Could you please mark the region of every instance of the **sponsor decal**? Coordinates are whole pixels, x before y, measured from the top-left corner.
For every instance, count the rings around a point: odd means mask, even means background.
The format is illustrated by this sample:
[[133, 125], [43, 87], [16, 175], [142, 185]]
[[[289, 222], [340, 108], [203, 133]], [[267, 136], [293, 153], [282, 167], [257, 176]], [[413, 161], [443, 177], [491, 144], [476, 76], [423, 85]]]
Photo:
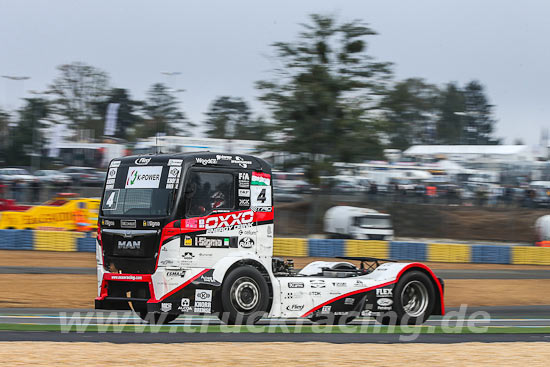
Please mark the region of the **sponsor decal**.
[[107, 226], [114, 226], [115, 224], [116, 223], [112, 220], [109, 220], [105, 219], [103, 220], [102, 221], [102, 225]]
[[229, 155], [216, 155], [216, 159], [219, 160], [232, 160], [233, 157]]
[[303, 294], [300, 292], [297, 293], [293, 292], [286, 292], [283, 298], [286, 299], [299, 299], [303, 297]]
[[212, 290], [196, 289], [195, 292], [195, 306], [197, 301], [210, 302], [212, 301]]
[[211, 257], [214, 255], [211, 253], [199, 253], [198, 256], [201, 257]]
[[200, 281], [210, 283], [218, 283], [214, 280], [213, 276], [207, 276], [203, 275], [200, 277]]
[[190, 299], [188, 298], [182, 298], [180, 304], [180, 305], [178, 308], [179, 311], [184, 312], [191, 312], [192, 310], [192, 308], [190, 306]]
[[254, 212], [271, 212], [272, 210], [272, 208], [270, 207], [251, 207], [251, 210]]
[[121, 228], [136, 228], [136, 220], [122, 220], [120, 221], [121, 225]]
[[239, 198], [239, 206], [242, 207], [250, 207], [250, 199], [248, 198]]
[[355, 301], [355, 299], [353, 298], [345, 298], [344, 303], [346, 305], [353, 305]]
[[317, 291], [312, 291], [311, 290], [310, 295], [314, 297], [318, 297], [321, 296], [321, 292]]
[[238, 189], [238, 196], [243, 197], [250, 197], [250, 189]]
[[358, 287], [362, 288], [365, 287], [365, 283], [361, 280], [355, 280], [355, 283], [353, 285], [354, 287]]
[[304, 283], [302, 282], [289, 282], [288, 284], [288, 288], [304, 288]]
[[168, 178], [178, 178], [180, 175], [181, 171], [181, 167], [170, 167], [168, 173]]
[[183, 256], [184, 259], [187, 260], [191, 260], [195, 257], [194, 256], [192, 252], [185, 252]]
[[199, 228], [211, 229], [216, 228], [227, 227], [231, 227], [238, 225], [249, 223], [252, 223], [254, 218], [254, 214], [251, 210], [243, 212], [231, 213], [224, 215], [212, 216], [205, 219], [199, 219]]
[[338, 311], [340, 312], [334, 312], [333, 314], [336, 316], [343, 316], [348, 315], [348, 312]]
[[304, 306], [304, 305], [291, 304], [293, 305], [289, 305], [285, 308], [289, 311], [299, 311], [303, 310]]
[[174, 260], [172, 259], [167, 259], [160, 261], [160, 265], [174, 265]]
[[217, 164], [217, 159], [213, 158], [208, 159], [198, 157], [200, 158], [196, 158], [196, 163], [204, 165], [213, 165]]
[[331, 284], [335, 287], [345, 287], [348, 285], [344, 282], [334, 282]]
[[143, 226], [146, 227], [160, 227], [160, 221], [145, 221], [144, 219], [143, 224]]
[[250, 174], [247, 172], [239, 172], [238, 175], [239, 184], [239, 188], [249, 188], [250, 186]]
[[273, 236], [273, 232], [272, 227], [273, 226], [269, 225], [267, 227], [267, 236], [268, 238], [272, 238]]
[[323, 306], [321, 309], [321, 313], [323, 314], [327, 314], [331, 312], [331, 306]]
[[112, 179], [114, 182], [115, 176], [116, 178], [118, 168], [110, 168], [108, 172], [107, 177], [108, 179]]
[[193, 242], [191, 237], [186, 235], [184, 239], [184, 246], [192, 246], [192, 244]]
[[239, 230], [239, 235], [241, 236], [245, 235], [247, 236], [256, 235], [257, 233], [257, 229], [256, 227], [252, 227], [249, 229], [243, 229]]
[[377, 304], [380, 306], [386, 307], [387, 306], [391, 306], [393, 304], [393, 300], [389, 298], [380, 298], [377, 300]]
[[222, 247], [229, 247], [229, 238], [225, 237], [204, 237], [200, 236], [195, 238], [195, 240], [196, 246], [201, 247], [208, 247], [206, 248], [215, 247], [219, 248]]
[[171, 277], [184, 277], [186, 272], [184, 271], [186, 270], [170, 270], [165, 272], [166, 276]]
[[376, 296], [379, 297], [391, 297], [393, 296], [392, 292], [392, 288], [377, 288], [376, 291]]
[[104, 188], [109, 189], [114, 189], [114, 184], [106, 184], [106, 187]]
[[141, 247], [140, 241], [118, 241], [118, 249], [127, 249], [133, 250], [140, 249]]
[[110, 167], [115, 168], [119, 167], [121, 163], [121, 161], [112, 161], [111, 160]]
[[146, 158], [142, 157], [135, 160], [135, 164], [140, 165], [147, 165], [151, 160], [151, 158]]
[[242, 248], [249, 248], [253, 247], [255, 243], [254, 242], [252, 238], [248, 237], [245, 237], [240, 239], [238, 245]]
[[142, 280], [142, 276], [132, 275], [114, 275], [110, 277], [113, 280]]
[[270, 183], [271, 175], [266, 173], [258, 172], [252, 172], [252, 178], [251, 185], [271, 186], [270, 185]]
[[181, 166], [183, 161], [182, 159], [169, 159], [168, 164], [168, 166]]
[[115, 181], [115, 179], [107, 179], [106, 184], [109, 185], [114, 185]]
[[390, 306], [380, 306], [379, 305], [378, 310], [383, 310], [385, 311], [390, 310], [393, 308]]
[[199, 313], [210, 313], [211, 311], [211, 302], [207, 301], [195, 301], [194, 308], [194, 312]]
[[172, 310], [172, 304], [170, 303], [161, 303], [161, 311], [164, 312], [168, 312]]
[[162, 166], [149, 166], [147, 167], [129, 167], [127, 176], [126, 181], [125, 188], [159, 188], [160, 180], [162, 172]]
[[185, 228], [196, 229], [198, 228], [198, 220], [196, 219], [188, 219], [184, 221], [185, 227]]
[[326, 286], [325, 281], [323, 280], [310, 280], [310, 284], [311, 288], [325, 288]]
[[247, 165], [252, 165], [252, 163], [253, 162], [244, 160], [243, 158], [239, 156], [235, 156], [235, 159], [232, 159], [231, 162], [233, 164], [237, 164], [241, 167], [243, 168], [247, 168], [249, 166]]

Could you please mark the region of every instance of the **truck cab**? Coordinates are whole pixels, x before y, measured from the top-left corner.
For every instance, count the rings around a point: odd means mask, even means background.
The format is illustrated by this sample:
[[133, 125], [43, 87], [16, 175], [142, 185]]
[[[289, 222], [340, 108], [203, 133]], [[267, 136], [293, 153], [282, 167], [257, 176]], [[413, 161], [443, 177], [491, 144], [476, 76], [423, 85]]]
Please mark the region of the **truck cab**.
[[[300, 317], [317, 318], [322, 314], [342, 316], [360, 314], [368, 306], [373, 313], [392, 309], [391, 290], [409, 268], [424, 272], [426, 287], [431, 290], [431, 304], [423, 303], [425, 309], [419, 314], [423, 318], [434, 312], [442, 312], [442, 288], [436, 277], [425, 266], [388, 262], [359, 269], [349, 261], [313, 262], [300, 271], [293, 269], [292, 264], [273, 257], [274, 217], [271, 169], [266, 162], [253, 156], [222, 153], [201, 152], [123, 157], [110, 161], [99, 212], [96, 252], [98, 285], [95, 307], [99, 309], [132, 309], [144, 319], [151, 322], [169, 322], [181, 314], [215, 314], [228, 323], [251, 323], [263, 317]], [[374, 293], [378, 287], [380, 298], [388, 298], [380, 302]]]
[[348, 238], [364, 240], [382, 240], [389, 241], [393, 240], [394, 232], [390, 214], [382, 213], [372, 209], [347, 206], [336, 206], [327, 210], [324, 219], [324, 229], [331, 237], [338, 238]]

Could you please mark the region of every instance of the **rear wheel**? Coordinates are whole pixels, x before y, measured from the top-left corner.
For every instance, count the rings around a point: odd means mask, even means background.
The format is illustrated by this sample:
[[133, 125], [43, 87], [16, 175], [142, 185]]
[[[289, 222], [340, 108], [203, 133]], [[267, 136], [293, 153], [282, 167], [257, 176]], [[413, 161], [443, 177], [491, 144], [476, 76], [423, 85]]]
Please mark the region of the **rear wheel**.
[[267, 282], [261, 273], [255, 268], [251, 266], [242, 266], [230, 272], [226, 278], [222, 286], [222, 305], [225, 314], [221, 318], [229, 324], [253, 324], [263, 317], [267, 311], [269, 300], [269, 288]]
[[393, 290], [393, 312], [384, 314], [377, 317], [377, 321], [385, 325], [392, 324], [410, 324], [408, 325], [422, 324], [431, 314], [434, 308], [435, 302], [435, 292], [433, 284], [429, 278], [425, 273], [418, 271], [410, 271], [403, 275]]

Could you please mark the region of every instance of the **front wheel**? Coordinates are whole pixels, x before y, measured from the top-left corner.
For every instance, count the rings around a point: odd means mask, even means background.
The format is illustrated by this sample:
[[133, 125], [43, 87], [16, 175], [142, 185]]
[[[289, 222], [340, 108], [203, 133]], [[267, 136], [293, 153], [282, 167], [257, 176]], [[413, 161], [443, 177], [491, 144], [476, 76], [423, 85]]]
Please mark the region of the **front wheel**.
[[404, 324], [415, 325], [422, 324], [431, 314], [434, 308], [435, 302], [435, 292], [433, 284], [429, 278], [425, 273], [418, 271], [411, 271], [404, 274], [393, 290], [393, 312], [383, 314], [377, 317], [377, 321], [385, 325], [392, 324]]
[[251, 266], [242, 266], [230, 272], [224, 281], [222, 288], [222, 304], [225, 314], [221, 318], [229, 324], [244, 324], [255, 323], [264, 316], [267, 311], [269, 300], [269, 288], [266, 280], [260, 272], [255, 268]]

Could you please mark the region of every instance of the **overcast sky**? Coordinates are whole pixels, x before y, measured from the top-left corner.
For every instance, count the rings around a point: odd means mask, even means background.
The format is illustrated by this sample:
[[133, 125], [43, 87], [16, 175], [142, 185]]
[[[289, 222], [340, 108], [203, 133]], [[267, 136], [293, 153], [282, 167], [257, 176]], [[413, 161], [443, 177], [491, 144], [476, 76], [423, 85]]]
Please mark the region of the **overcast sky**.
[[530, 144], [537, 144], [542, 127], [550, 127], [550, 110], [548, 106], [550, 85], [550, 1], [457, 0], [374, 1], [284, 0], [269, 1], [237, 0], [170, 1], [68, 0], [0, 0], [0, 75], [27, 75], [33, 78], [23, 83], [0, 79], [0, 107], [14, 107], [27, 90], [44, 90], [56, 75], [56, 65], [80, 60], [109, 72], [113, 86], [131, 89], [135, 98], [143, 98], [146, 90], [154, 82], [168, 82], [160, 71], [179, 71], [183, 74], [172, 79], [173, 86], [187, 90], [182, 95], [183, 109], [194, 122], [201, 122], [209, 104], [216, 96], [225, 95], [245, 97], [257, 112], [263, 108], [256, 98], [254, 82], [269, 76], [271, 44], [276, 41], [292, 41], [301, 27], [297, 24], [306, 21], [309, 13], [338, 14], [342, 20], [362, 19], [380, 34], [370, 39], [370, 53], [379, 60], [393, 62], [396, 78], [421, 77], [438, 85], [452, 80], [462, 84], [477, 78], [486, 87], [491, 103], [496, 104], [497, 134], [510, 144], [517, 136]]

